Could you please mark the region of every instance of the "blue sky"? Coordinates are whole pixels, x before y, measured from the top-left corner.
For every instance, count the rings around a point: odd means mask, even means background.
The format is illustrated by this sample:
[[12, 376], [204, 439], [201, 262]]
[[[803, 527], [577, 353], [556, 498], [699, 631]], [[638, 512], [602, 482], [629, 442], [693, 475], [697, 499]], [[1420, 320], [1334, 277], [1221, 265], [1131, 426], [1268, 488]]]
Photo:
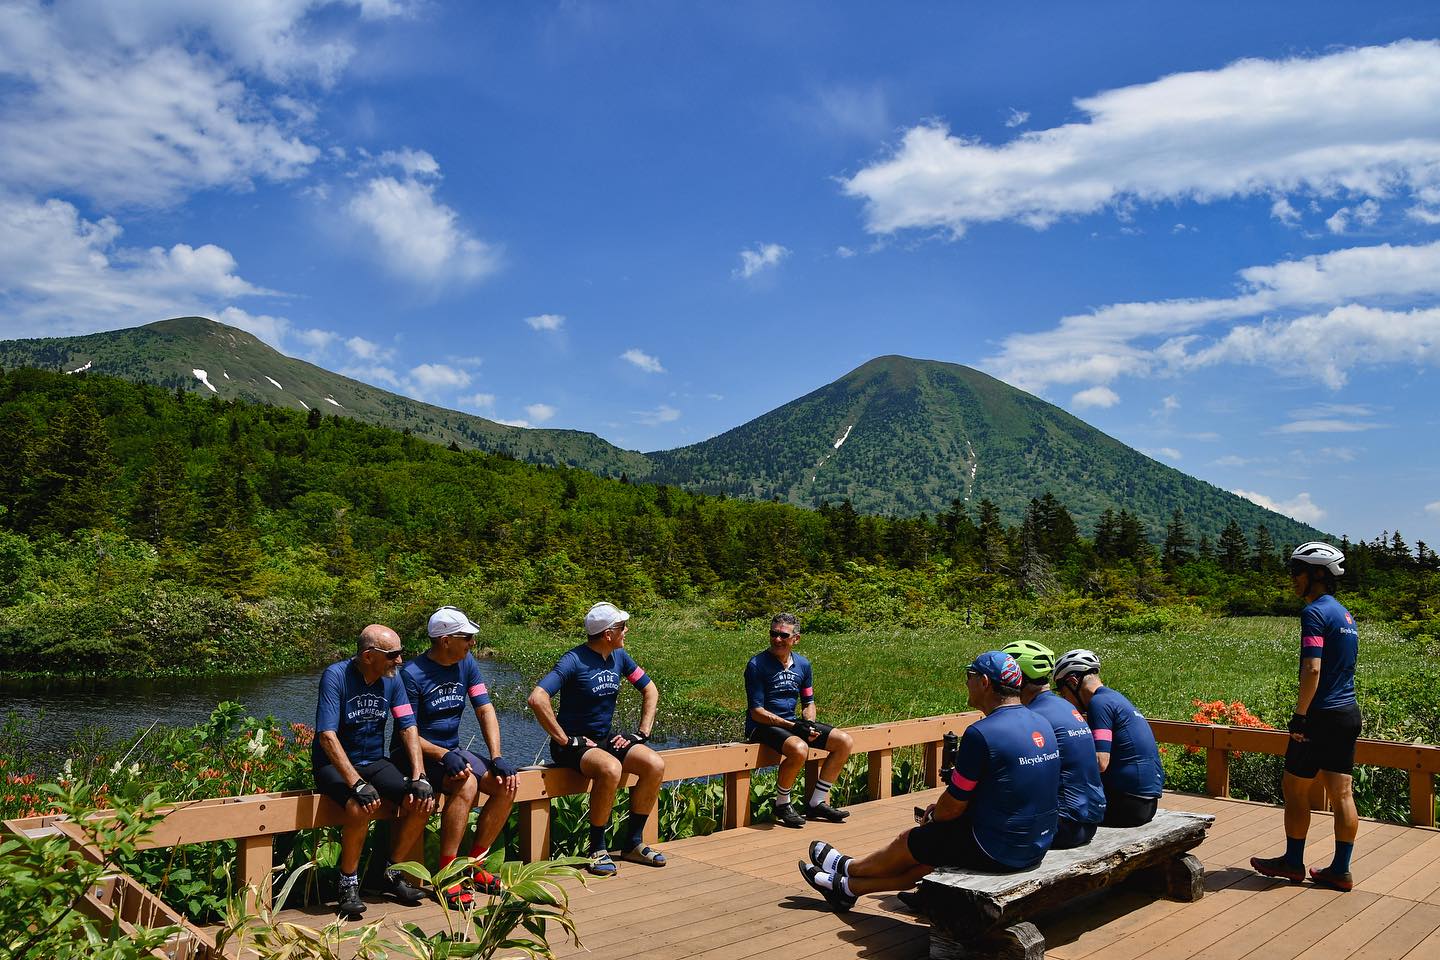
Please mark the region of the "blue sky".
[[989, 4], [535, 3], [267, 0], [229, 5], [162, 0], [0, 1], [0, 336], [72, 335], [197, 312], [250, 330], [286, 352], [403, 393], [507, 422], [589, 430], [626, 447], [652, 451], [702, 440], [827, 383], [873, 356], [892, 353], [970, 364], [1047, 398], [1157, 459], [1326, 529], [1368, 539], [1386, 528], [1440, 544], [1440, 449], [1433, 378], [1440, 354], [1440, 19], [1427, 3]]

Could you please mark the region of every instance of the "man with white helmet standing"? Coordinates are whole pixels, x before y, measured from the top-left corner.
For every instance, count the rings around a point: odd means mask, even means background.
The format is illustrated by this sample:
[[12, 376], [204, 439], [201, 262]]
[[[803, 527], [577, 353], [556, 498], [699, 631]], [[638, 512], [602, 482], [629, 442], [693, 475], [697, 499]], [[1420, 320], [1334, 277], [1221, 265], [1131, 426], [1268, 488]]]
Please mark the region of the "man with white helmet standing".
[[1100, 661], [1091, 650], [1079, 649], [1067, 652], [1056, 661], [1053, 676], [1061, 695], [1084, 714], [1091, 729], [1106, 800], [1103, 827], [1131, 827], [1145, 824], [1154, 818], [1163, 788], [1164, 776], [1154, 735], [1145, 717], [1125, 696], [1099, 681]]
[[1308, 874], [1317, 885], [1348, 892], [1352, 887], [1350, 863], [1359, 820], [1352, 791], [1355, 744], [1362, 726], [1353, 683], [1358, 652], [1358, 634], [1352, 614], [1334, 598], [1337, 577], [1343, 573], [1343, 553], [1326, 542], [1309, 542], [1296, 548], [1287, 565], [1294, 592], [1308, 603], [1301, 612], [1299, 687], [1296, 708], [1288, 725], [1291, 741], [1287, 749], [1282, 785], [1285, 802], [1286, 853], [1278, 858], [1251, 858], [1252, 867], [1261, 874], [1299, 882], [1305, 877], [1303, 854], [1310, 821], [1310, 794], [1315, 776], [1320, 775], [1334, 806], [1335, 856], [1328, 868], [1312, 868]]

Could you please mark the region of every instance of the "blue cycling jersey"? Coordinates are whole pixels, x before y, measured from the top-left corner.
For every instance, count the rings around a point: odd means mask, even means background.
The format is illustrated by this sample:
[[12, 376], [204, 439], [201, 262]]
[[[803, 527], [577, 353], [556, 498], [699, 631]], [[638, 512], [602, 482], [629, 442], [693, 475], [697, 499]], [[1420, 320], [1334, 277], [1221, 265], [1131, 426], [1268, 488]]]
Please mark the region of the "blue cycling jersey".
[[1152, 729], [1144, 717], [1125, 696], [1111, 688], [1102, 686], [1095, 692], [1088, 705], [1087, 718], [1093, 734], [1096, 752], [1109, 752], [1109, 765], [1102, 775], [1102, 781], [1107, 793], [1149, 798], [1159, 797], [1163, 791], [1164, 775]]
[[467, 701], [476, 709], [491, 702], [476, 659], [468, 653], [455, 665], [445, 666], [437, 663], [424, 654], [406, 662], [399, 672], [408, 698], [415, 709], [415, 720], [420, 737], [437, 746], [449, 749], [459, 748], [459, 730]]
[[976, 842], [989, 857], [1009, 867], [1024, 868], [1039, 861], [1054, 840], [1061, 775], [1061, 754], [1054, 729], [1045, 717], [1017, 704], [1003, 706], [967, 727], [961, 739], [947, 791], [957, 799], [968, 801], [965, 817], [970, 821]]
[[557, 720], [568, 736], [586, 736], [597, 741], [609, 733], [621, 678], [627, 679], [639, 690], [650, 684], [650, 679], [622, 647], [608, 656], [602, 656], [583, 643], [564, 654], [553, 669], [537, 684], [552, 697], [559, 693], [561, 698]]
[[812, 668], [809, 660], [803, 656], [792, 652], [789, 666], [782, 663], [767, 649], [748, 660], [744, 673], [748, 705], [745, 726], [747, 740], [759, 725], [749, 716], [748, 708], [762, 708], [787, 720], [795, 720], [797, 705], [807, 705], [814, 702]]
[[1106, 802], [1091, 729], [1081, 714], [1068, 701], [1048, 690], [1038, 695], [1029, 705], [1029, 709], [1046, 718], [1054, 729], [1061, 754], [1059, 816], [1083, 824], [1102, 822], [1106, 808]]
[[1321, 661], [1319, 685], [1309, 709], [1336, 709], [1356, 704], [1354, 676], [1358, 653], [1358, 633], [1352, 614], [1332, 596], [1326, 594], [1304, 608], [1301, 615], [1301, 659], [1319, 657]]
[[384, 676], [367, 685], [356, 663], [352, 659], [333, 664], [326, 668], [321, 677], [315, 727], [317, 738], [312, 746], [312, 764], [317, 767], [329, 765], [330, 761], [320, 744], [318, 733], [335, 731], [347, 757], [355, 765], [370, 763], [385, 757], [385, 727], [393, 716], [397, 731], [415, 726], [414, 712], [399, 676]]

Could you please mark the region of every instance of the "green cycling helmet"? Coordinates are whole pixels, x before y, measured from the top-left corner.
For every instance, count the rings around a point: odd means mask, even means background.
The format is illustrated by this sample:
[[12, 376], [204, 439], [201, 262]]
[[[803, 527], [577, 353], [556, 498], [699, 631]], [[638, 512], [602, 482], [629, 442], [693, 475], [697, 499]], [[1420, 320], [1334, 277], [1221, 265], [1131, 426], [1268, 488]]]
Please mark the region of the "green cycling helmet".
[[1003, 652], [1013, 657], [1027, 680], [1048, 682], [1054, 667], [1055, 655], [1051, 649], [1033, 641], [1022, 640], [1013, 642], [1003, 647]]

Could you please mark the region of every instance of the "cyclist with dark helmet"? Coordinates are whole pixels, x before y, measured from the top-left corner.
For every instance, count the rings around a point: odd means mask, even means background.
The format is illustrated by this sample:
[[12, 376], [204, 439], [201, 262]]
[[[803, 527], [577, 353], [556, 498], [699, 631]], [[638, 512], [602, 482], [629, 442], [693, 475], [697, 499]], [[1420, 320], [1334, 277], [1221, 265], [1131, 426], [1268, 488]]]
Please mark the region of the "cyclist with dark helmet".
[[1049, 648], [1033, 641], [1023, 640], [1008, 644], [1002, 651], [1015, 659], [1024, 677], [1020, 695], [1022, 704], [1047, 719], [1055, 732], [1061, 755], [1060, 789], [1057, 830], [1050, 849], [1067, 849], [1084, 845], [1092, 839], [1106, 812], [1106, 801], [1091, 728], [1079, 710], [1049, 689], [1056, 655]]
[[1164, 776], [1154, 735], [1144, 716], [1124, 695], [1102, 683], [1099, 676], [1100, 660], [1091, 650], [1077, 649], [1065, 653], [1056, 661], [1053, 676], [1062, 697], [1084, 714], [1091, 729], [1106, 799], [1106, 808], [1102, 825], [1109, 827], [1127, 827], [1143, 825], [1154, 818], [1163, 789]]
[[1352, 789], [1355, 744], [1362, 726], [1353, 681], [1358, 652], [1358, 632], [1352, 614], [1334, 598], [1338, 576], [1343, 575], [1344, 554], [1326, 542], [1308, 542], [1296, 548], [1287, 564], [1292, 588], [1306, 603], [1300, 617], [1299, 688], [1296, 707], [1288, 726], [1291, 741], [1287, 749], [1282, 784], [1285, 806], [1286, 853], [1280, 858], [1251, 858], [1252, 868], [1264, 875], [1300, 882], [1306, 874], [1303, 858], [1310, 820], [1310, 793], [1315, 777], [1320, 775], [1334, 806], [1335, 855], [1329, 867], [1311, 869], [1308, 874], [1317, 885], [1348, 892], [1353, 886], [1349, 865], [1359, 824]]

